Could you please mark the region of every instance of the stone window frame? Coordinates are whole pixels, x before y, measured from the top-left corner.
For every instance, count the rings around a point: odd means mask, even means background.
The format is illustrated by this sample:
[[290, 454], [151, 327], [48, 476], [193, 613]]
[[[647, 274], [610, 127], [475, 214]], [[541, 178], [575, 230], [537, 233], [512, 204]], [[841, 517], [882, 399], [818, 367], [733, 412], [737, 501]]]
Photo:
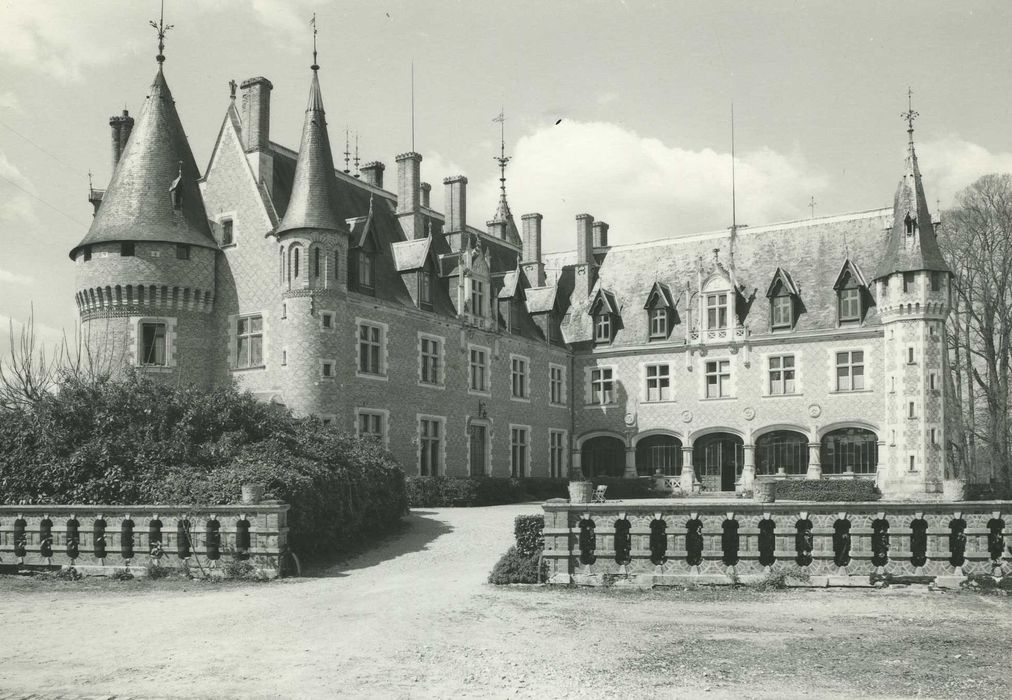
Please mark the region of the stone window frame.
[[[321, 379], [328, 380], [335, 380], [337, 375], [337, 364], [335, 359], [319, 359], [319, 375]], [[329, 368], [329, 374], [328, 371], [328, 366]]]
[[[467, 379], [468, 394], [482, 396], [491, 396], [492, 386], [492, 351], [490, 347], [476, 344], [469, 343], [467, 346]], [[483, 351], [485, 360], [484, 365], [485, 372], [484, 373], [485, 385], [484, 389], [474, 389], [473, 372], [472, 352], [476, 350]]]
[[[133, 349], [130, 361], [131, 365], [145, 372], [159, 373], [172, 371], [177, 365], [177, 317], [149, 316], [130, 316], [129, 320], [128, 333], [128, 347]], [[165, 325], [165, 365], [148, 365], [140, 363], [142, 335], [140, 329], [141, 323], [160, 323]]]
[[[446, 356], [446, 341], [445, 337], [436, 334], [419, 331], [417, 334], [417, 348], [418, 362], [417, 385], [425, 388], [445, 390]], [[422, 340], [435, 341], [438, 346], [437, 364], [438, 362], [437, 372], [438, 376], [437, 383], [432, 383], [424, 381], [423, 367], [424, 367], [424, 358], [422, 348]]]
[[[269, 349], [268, 340], [268, 333], [269, 327], [267, 314], [263, 311], [251, 311], [244, 313], [229, 315], [229, 337], [228, 354], [230, 369], [236, 371], [260, 370], [266, 368]], [[261, 360], [259, 364], [240, 366], [238, 362], [238, 325], [240, 320], [252, 319], [260, 316], [261, 324], [260, 336], [261, 340]]]
[[361, 430], [361, 415], [379, 416], [380, 420], [381, 431], [379, 435], [383, 443], [385, 448], [389, 449], [390, 435], [390, 411], [387, 409], [382, 409], [367, 407], [356, 407], [354, 411], [354, 429], [356, 437], [363, 437]]
[[[586, 388], [585, 401], [585, 405], [592, 408], [612, 406], [617, 406], [618, 400], [616, 386], [618, 382], [618, 373], [616, 365], [593, 365], [585, 368], [585, 384]], [[611, 401], [606, 402], [596, 401], [597, 393], [595, 390], [595, 384], [601, 383], [601, 398], [604, 398], [604, 382], [610, 382]], [[594, 374], [597, 372], [602, 372], [609, 371], [610, 375], [606, 380], [603, 376], [595, 380]]]
[[[555, 363], [549, 363], [549, 406], [564, 407], [568, 405], [568, 383], [567, 368], [563, 365]], [[557, 402], [553, 401], [553, 380], [552, 371], [556, 369], [559, 370], [560, 378], [560, 392], [561, 402]]]
[[[705, 357], [700, 359], [701, 365], [700, 378], [702, 383], [700, 401], [710, 401], [732, 399], [737, 397], [736, 386], [736, 373], [734, 369], [733, 356], [725, 356]], [[714, 373], [710, 372], [707, 366], [712, 363], [716, 363], [716, 371], [718, 391], [718, 396], [708, 396], [709, 377]], [[725, 374], [720, 371], [722, 362], [727, 362], [727, 384], [719, 379]], [[728, 393], [721, 393], [725, 387]]]
[[[356, 316], [353, 332], [355, 355], [355, 377], [380, 381], [389, 381], [388, 375], [389, 359], [388, 355], [389, 349], [388, 334], [389, 328], [388, 324]], [[380, 329], [379, 350], [378, 354], [380, 367], [378, 373], [365, 372], [361, 371], [361, 329], [364, 325]]]
[[[669, 403], [674, 401], [673, 363], [661, 360], [653, 360], [640, 363], [641, 385], [641, 401], [644, 403]], [[658, 393], [660, 390], [659, 382], [665, 377], [667, 377], [666, 398], [650, 398], [650, 383], [651, 379], [650, 372], [651, 368], [657, 368], [658, 372], [654, 378], [658, 383]], [[666, 375], [661, 375], [659, 369], [662, 367], [666, 368]]]
[[[525, 478], [531, 476], [531, 465], [532, 461], [531, 457], [533, 432], [531, 424], [523, 424], [509, 423], [510, 451], [510, 474], [511, 478]], [[523, 464], [519, 465], [519, 470], [515, 470], [515, 464], [516, 450], [518, 446], [523, 448]], [[522, 443], [515, 442], [515, 434], [520, 433], [525, 437]]]
[[[225, 249], [238, 247], [237, 245], [238, 239], [236, 235], [236, 224], [240, 218], [238, 212], [234, 210], [220, 212], [215, 216], [216, 232], [220, 234], [216, 237], [220, 248]], [[232, 241], [226, 243], [224, 239], [225, 225], [226, 220], [231, 222]]]
[[[568, 476], [569, 472], [569, 460], [568, 431], [564, 429], [550, 428], [548, 431], [548, 450], [549, 454], [548, 465], [548, 476], [551, 478], [563, 478]], [[553, 467], [554, 451], [557, 449], [561, 450], [559, 469], [557, 474], [553, 473]], [[561, 436], [561, 445], [557, 448], [553, 443], [554, 436]]]
[[[776, 351], [761, 355], [765, 372], [762, 396], [767, 397], [786, 397], [799, 396], [803, 394], [800, 355], [795, 351]], [[785, 372], [783, 366], [776, 368], [772, 366], [774, 360], [790, 357], [794, 361], [791, 369], [794, 373], [794, 390], [790, 392], [774, 393], [772, 376], [773, 372]], [[782, 377], [781, 381], [786, 388], [786, 381]]]
[[[336, 319], [337, 315], [334, 310], [326, 309], [321, 309], [319, 312], [319, 330], [326, 332], [334, 332], [336, 329]], [[330, 321], [329, 325], [326, 324], [325, 317], [329, 317]]]
[[431, 476], [445, 474], [446, 464], [446, 417], [432, 414], [416, 413], [416, 434], [415, 438], [416, 448], [416, 468], [420, 476], [421, 472], [423, 442], [422, 429], [423, 420], [434, 422], [439, 425], [439, 450], [438, 454], [439, 458], [439, 463], [436, 467], [434, 474], [428, 474]]
[[[829, 385], [829, 394], [847, 394], [867, 392], [874, 392], [874, 376], [871, 359], [872, 359], [871, 346], [864, 345], [862, 346], [841, 346], [827, 348], [829, 369], [828, 373]], [[856, 389], [839, 389], [837, 373], [838, 368], [837, 353], [849, 353], [848, 366], [854, 367], [852, 353], [857, 352], [863, 353], [861, 362], [863, 381], [862, 388]], [[851, 373], [851, 386], [853, 386]]]
[[[512, 352], [509, 356], [510, 370], [510, 398], [514, 401], [529, 403], [531, 402], [531, 380], [532, 370], [530, 357]], [[516, 384], [516, 379], [515, 362], [523, 362], [523, 371], [521, 376], [523, 393], [522, 395], [515, 394]]]

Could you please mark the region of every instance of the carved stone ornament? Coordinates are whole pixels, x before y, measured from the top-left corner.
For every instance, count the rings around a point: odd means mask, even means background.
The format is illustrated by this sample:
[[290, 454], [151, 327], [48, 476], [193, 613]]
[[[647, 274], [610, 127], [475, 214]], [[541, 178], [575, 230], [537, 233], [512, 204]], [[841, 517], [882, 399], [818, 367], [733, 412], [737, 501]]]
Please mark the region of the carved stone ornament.
[[813, 418], [817, 418], [821, 415], [822, 411], [820, 404], [811, 404], [808, 408], [809, 415]]
[[746, 421], [750, 421], [754, 419], [756, 415], [756, 410], [752, 407], [746, 407], [743, 411], [743, 415]]
[[693, 415], [691, 411], [685, 409], [681, 415], [683, 422], [689, 423], [693, 420]]
[[627, 426], [633, 426], [636, 422], [636, 414], [633, 412], [627, 412], [624, 417], [624, 421]]

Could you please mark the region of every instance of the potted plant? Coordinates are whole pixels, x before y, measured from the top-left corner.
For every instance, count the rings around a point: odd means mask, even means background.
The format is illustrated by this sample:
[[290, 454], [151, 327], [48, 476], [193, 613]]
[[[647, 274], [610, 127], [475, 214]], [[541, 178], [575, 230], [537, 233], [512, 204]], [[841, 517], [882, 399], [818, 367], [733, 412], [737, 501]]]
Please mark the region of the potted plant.
[[765, 503], [771, 503], [776, 501], [776, 491], [777, 481], [772, 478], [756, 478], [753, 483], [753, 498], [756, 502]]
[[593, 482], [585, 479], [581, 469], [577, 468], [570, 471], [570, 480], [568, 485], [569, 493], [569, 499], [571, 503], [588, 503], [592, 502], [594, 488]]

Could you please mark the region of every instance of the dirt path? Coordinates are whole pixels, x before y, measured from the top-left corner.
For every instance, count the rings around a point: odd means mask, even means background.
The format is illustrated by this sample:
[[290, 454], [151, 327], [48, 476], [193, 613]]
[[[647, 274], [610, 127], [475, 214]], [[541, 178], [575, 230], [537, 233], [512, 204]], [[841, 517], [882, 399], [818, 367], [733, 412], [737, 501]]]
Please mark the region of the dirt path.
[[494, 588], [483, 583], [490, 567], [511, 542], [513, 517], [519, 512], [538, 512], [537, 505], [415, 512], [404, 534], [318, 578], [236, 588], [195, 584], [167, 591], [136, 582], [102, 591], [36, 585], [0, 594], [0, 688], [45, 694], [164, 696], [361, 696], [376, 697], [448, 696], [593, 697], [647, 693], [662, 697], [693, 696], [700, 692], [729, 697], [841, 696], [846, 695], [959, 697], [974, 694], [1001, 696], [1012, 687], [1009, 664], [1012, 605], [1008, 599], [920, 590], [829, 592], [668, 591], [636, 592]]

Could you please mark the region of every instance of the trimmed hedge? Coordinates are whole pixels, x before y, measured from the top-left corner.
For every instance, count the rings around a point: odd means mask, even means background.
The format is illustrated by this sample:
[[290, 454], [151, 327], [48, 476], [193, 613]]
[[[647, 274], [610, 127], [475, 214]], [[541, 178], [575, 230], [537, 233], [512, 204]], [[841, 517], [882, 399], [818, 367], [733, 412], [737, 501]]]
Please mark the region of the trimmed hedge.
[[494, 566], [487, 581], [497, 585], [522, 583], [529, 584], [542, 582], [547, 576], [547, 564], [542, 562], [539, 571], [539, 563], [544, 545], [543, 531], [544, 527], [544, 515], [520, 515], [515, 518], [514, 525], [515, 545], [510, 547]]
[[133, 373], [123, 379], [95, 381], [68, 378], [54, 395], [47, 395], [32, 406], [0, 412], [0, 502], [28, 504], [165, 504], [205, 506], [240, 502], [242, 483], [263, 483], [266, 497], [290, 503], [289, 522], [290, 547], [302, 556], [347, 550], [366, 537], [396, 526], [407, 509], [403, 471], [378, 443], [345, 435], [312, 419], [296, 419], [286, 409], [258, 402], [253, 396], [226, 385], [211, 390], [167, 385]]
[[776, 480], [776, 499], [820, 502], [837, 501], [857, 502], [862, 501], [875, 501], [881, 499], [881, 493], [872, 481], [863, 479], [838, 480], [832, 479], [805, 480], [801, 479]]
[[[413, 476], [406, 479], [407, 496], [410, 507], [440, 507], [497, 505], [531, 501], [543, 501], [555, 498], [568, 499], [568, 479], [562, 478], [529, 477], [523, 478], [433, 476]], [[610, 477], [592, 480], [595, 485], [608, 485], [606, 496], [609, 500], [622, 500], [651, 498], [664, 496], [652, 490], [653, 480]]]
[[542, 513], [537, 515], [516, 515], [514, 526], [514, 532], [517, 548], [520, 553], [529, 555], [541, 551], [544, 547], [544, 538], [543, 534], [544, 524], [544, 517]]

